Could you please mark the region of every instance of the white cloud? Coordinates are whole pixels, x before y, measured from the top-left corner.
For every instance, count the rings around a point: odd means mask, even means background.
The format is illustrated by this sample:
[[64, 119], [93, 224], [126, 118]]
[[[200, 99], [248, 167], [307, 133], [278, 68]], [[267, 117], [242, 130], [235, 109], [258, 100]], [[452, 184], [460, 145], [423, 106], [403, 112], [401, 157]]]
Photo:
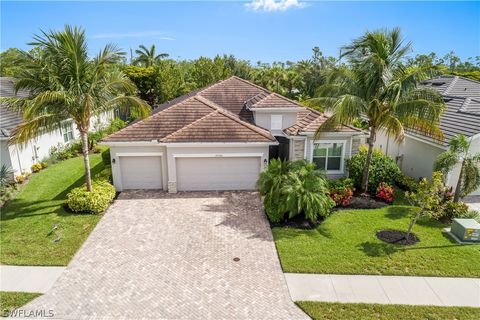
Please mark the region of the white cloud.
[[285, 11], [291, 8], [303, 8], [306, 6], [306, 2], [301, 2], [297, 0], [253, 0], [249, 3], [245, 4], [246, 7], [255, 11], [266, 11], [270, 12], [275, 11]]
[[169, 41], [173, 41], [176, 39], [172, 37], [162, 36], [160, 37], [158, 37], [158, 39], [163, 40]]
[[135, 38], [157, 37], [158, 37], [162, 36], [165, 38], [169, 38], [168, 40], [172, 39], [174, 38], [165, 37], [162, 35], [166, 34], [164, 32], [156, 31], [143, 31], [142, 32], [138, 32], [116, 33], [105, 33], [93, 35], [93, 37], [91, 38], [98, 39], [114, 39]]

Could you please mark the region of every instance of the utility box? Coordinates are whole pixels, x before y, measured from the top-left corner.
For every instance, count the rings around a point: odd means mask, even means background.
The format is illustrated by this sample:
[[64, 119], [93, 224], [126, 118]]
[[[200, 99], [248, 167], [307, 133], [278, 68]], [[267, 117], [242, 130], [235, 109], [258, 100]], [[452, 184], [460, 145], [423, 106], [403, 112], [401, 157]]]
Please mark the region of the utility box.
[[455, 235], [460, 241], [469, 242], [480, 242], [480, 223], [473, 219], [453, 219], [451, 229], [451, 233]]

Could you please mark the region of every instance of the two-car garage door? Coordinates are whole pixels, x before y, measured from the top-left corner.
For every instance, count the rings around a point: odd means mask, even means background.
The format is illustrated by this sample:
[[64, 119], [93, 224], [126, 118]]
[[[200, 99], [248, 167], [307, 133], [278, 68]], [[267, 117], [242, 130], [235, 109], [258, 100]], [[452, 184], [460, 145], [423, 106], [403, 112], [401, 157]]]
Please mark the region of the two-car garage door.
[[[174, 158], [174, 164], [176, 168], [176, 182], [178, 191], [198, 191], [221, 190], [254, 190], [260, 172], [261, 162], [261, 156], [235, 156], [213, 157], [197, 157], [188, 155]], [[143, 155], [127, 156], [119, 156], [122, 190], [137, 189], [163, 189], [163, 180], [162, 163], [162, 156]]]
[[220, 190], [250, 190], [254, 189], [260, 172], [261, 161], [261, 157], [180, 157], [176, 159], [176, 169], [177, 189], [180, 191], [197, 191]]

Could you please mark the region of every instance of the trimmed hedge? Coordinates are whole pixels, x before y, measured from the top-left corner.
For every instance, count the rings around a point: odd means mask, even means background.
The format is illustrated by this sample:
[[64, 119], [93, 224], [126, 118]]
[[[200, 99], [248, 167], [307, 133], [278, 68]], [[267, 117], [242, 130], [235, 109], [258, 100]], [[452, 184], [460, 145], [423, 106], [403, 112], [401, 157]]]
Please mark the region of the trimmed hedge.
[[[394, 185], [397, 181], [401, 173], [400, 169], [394, 160], [380, 151], [381, 150], [374, 149], [373, 151], [368, 180], [369, 185], [368, 190], [370, 194], [375, 194], [377, 188], [381, 182], [386, 182], [387, 184]], [[363, 172], [366, 162], [368, 150], [366, 147], [362, 146], [359, 151], [360, 152], [347, 160], [347, 164], [349, 172], [349, 176], [353, 181], [355, 187], [361, 189], [361, 184], [363, 176]]]
[[99, 181], [93, 182], [91, 192], [87, 192], [85, 186], [78, 187], [71, 190], [67, 195], [67, 205], [72, 212], [83, 213], [89, 213], [98, 214], [104, 212], [115, 197], [115, 189], [108, 181], [103, 180]]

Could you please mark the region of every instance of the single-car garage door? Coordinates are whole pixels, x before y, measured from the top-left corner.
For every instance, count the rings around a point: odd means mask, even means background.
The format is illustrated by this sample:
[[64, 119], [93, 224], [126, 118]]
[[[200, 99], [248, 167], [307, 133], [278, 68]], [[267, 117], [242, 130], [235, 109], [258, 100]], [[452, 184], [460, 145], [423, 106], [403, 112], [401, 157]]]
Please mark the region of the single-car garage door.
[[220, 190], [250, 190], [254, 189], [259, 175], [261, 162], [261, 157], [228, 157], [208, 158], [204, 157], [192, 158], [182, 158], [176, 158], [177, 189], [180, 191], [197, 191]]
[[122, 185], [122, 190], [133, 189], [162, 189], [162, 183], [161, 156], [120, 156], [120, 165]]

